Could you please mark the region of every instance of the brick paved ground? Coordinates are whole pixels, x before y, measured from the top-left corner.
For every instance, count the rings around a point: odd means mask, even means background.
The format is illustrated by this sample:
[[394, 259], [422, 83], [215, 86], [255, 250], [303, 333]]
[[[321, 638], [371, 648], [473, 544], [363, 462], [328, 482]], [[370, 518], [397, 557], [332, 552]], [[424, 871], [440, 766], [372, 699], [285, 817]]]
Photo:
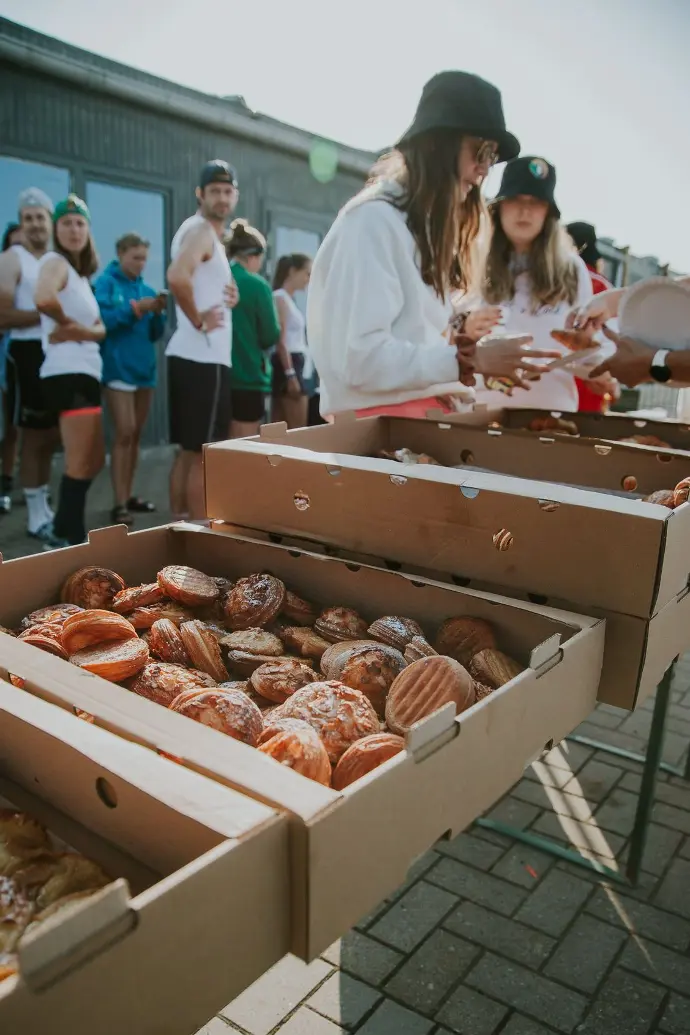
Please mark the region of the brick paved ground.
[[[642, 878], [635, 890], [606, 884], [587, 871], [476, 827], [429, 852], [414, 868], [406, 884], [322, 956], [308, 966], [289, 956], [207, 1024], [199, 1035], [346, 1035], [543, 1035], [576, 1032], [585, 1035], [690, 1035], [690, 785], [679, 778], [661, 775]], [[582, 848], [611, 866], [624, 861], [641, 774], [638, 764], [576, 745], [561, 745], [536, 764], [489, 815]], [[642, 750], [650, 725], [652, 701], [633, 715], [601, 705], [583, 726], [581, 733], [621, 747]], [[676, 766], [683, 761], [690, 739], [690, 656], [676, 669], [664, 758]], [[138, 519], [138, 528], [164, 520], [167, 462], [157, 453], [144, 464], [142, 483], [161, 508], [155, 518]], [[0, 521], [0, 546], [7, 557], [27, 552], [19, 512]], [[110, 500], [104, 475], [92, 490], [91, 525], [106, 523]]]

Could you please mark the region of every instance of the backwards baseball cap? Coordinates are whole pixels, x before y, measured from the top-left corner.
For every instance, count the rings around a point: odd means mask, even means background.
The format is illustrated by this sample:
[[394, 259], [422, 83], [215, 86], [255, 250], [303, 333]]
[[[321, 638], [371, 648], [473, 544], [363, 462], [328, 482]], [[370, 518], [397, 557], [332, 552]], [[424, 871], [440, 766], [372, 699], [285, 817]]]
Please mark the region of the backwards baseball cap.
[[53, 211], [53, 202], [46, 193], [39, 188], [35, 187], [29, 187], [20, 193], [18, 200], [18, 213], [21, 214], [22, 210], [28, 208], [42, 208], [52, 215]]
[[203, 188], [212, 183], [228, 183], [236, 187], [238, 184], [236, 171], [233, 166], [221, 159], [215, 159], [206, 163], [201, 171], [199, 179], [199, 188]]
[[70, 194], [67, 198], [57, 203], [53, 213], [53, 220], [55, 224], [62, 216], [70, 215], [80, 215], [90, 223], [91, 219], [90, 212], [85, 202], [75, 194]]
[[597, 237], [595, 227], [588, 223], [579, 221], [571, 223], [567, 226], [567, 230], [573, 241], [580, 255], [586, 264], [594, 267], [601, 257], [597, 244]]

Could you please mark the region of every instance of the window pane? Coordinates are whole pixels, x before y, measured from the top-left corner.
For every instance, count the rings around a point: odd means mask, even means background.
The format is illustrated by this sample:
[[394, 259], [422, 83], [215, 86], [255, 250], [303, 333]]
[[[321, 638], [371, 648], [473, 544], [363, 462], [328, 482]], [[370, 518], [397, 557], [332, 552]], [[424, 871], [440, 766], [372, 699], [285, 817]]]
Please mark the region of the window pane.
[[127, 188], [90, 180], [87, 184], [87, 202], [91, 212], [93, 233], [102, 269], [116, 256], [115, 241], [126, 232], [135, 231], [150, 242], [149, 259], [143, 275], [146, 282], [158, 291], [164, 287], [165, 259], [164, 198], [162, 194], [152, 191]]
[[68, 170], [47, 165], [6, 157], [0, 155], [0, 233], [4, 232], [5, 226], [11, 222], [16, 222], [18, 217], [17, 204], [19, 193], [29, 187], [37, 187], [44, 191], [55, 204], [69, 194], [70, 178]]

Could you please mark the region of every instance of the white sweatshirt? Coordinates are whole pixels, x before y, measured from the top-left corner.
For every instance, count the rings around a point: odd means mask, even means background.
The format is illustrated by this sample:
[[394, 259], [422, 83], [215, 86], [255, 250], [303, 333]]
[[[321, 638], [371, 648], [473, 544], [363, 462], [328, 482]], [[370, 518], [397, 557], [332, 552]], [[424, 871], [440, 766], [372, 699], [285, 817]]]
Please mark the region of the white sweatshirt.
[[379, 406], [392, 405], [439, 394], [449, 394], [449, 382], [466, 391], [458, 382], [457, 355], [443, 335], [452, 312], [449, 299], [445, 304], [421, 278], [415, 243], [406, 223], [406, 216], [381, 196], [401, 189], [395, 184], [385, 183], [366, 188], [343, 208], [320, 247], [313, 264], [307, 303], [307, 328], [309, 345], [320, 379], [321, 411], [324, 415]]
[[[488, 391], [478, 384], [476, 391], [477, 402], [493, 407], [514, 408], [526, 407], [567, 412], [578, 411], [578, 394], [574, 376], [587, 377], [588, 371], [596, 364], [590, 361], [584, 365], [575, 363], [564, 369], [558, 369], [543, 375], [539, 381], [531, 383], [529, 391], [515, 388], [511, 397], [498, 391]], [[532, 310], [529, 275], [523, 272], [515, 278], [515, 298], [501, 304], [504, 320], [503, 331], [508, 334], [528, 334], [533, 336], [534, 349], [553, 350], [565, 355], [569, 350], [550, 337], [551, 330], [564, 329], [567, 315], [572, 307], [566, 300], [554, 306], [541, 306], [535, 314]], [[574, 305], [583, 307], [592, 297], [591, 276], [580, 256], [572, 256], [578, 272], [578, 292]], [[483, 300], [482, 305], [489, 305]]]

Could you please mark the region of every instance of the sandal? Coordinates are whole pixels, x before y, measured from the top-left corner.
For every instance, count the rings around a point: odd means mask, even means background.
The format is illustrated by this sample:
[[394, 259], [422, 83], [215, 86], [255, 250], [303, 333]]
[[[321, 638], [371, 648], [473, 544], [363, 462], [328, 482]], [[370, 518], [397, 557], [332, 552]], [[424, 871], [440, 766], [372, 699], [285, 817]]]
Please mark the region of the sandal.
[[139, 497], [132, 497], [128, 500], [127, 507], [129, 511], [140, 513], [150, 513], [155, 512], [156, 508], [152, 502], [144, 500]]
[[123, 505], [119, 505], [114, 507], [111, 512], [111, 519], [114, 524], [123, 524], [127, 526], [131, 526], [134, 524], [134, 520], [127, 506]]

